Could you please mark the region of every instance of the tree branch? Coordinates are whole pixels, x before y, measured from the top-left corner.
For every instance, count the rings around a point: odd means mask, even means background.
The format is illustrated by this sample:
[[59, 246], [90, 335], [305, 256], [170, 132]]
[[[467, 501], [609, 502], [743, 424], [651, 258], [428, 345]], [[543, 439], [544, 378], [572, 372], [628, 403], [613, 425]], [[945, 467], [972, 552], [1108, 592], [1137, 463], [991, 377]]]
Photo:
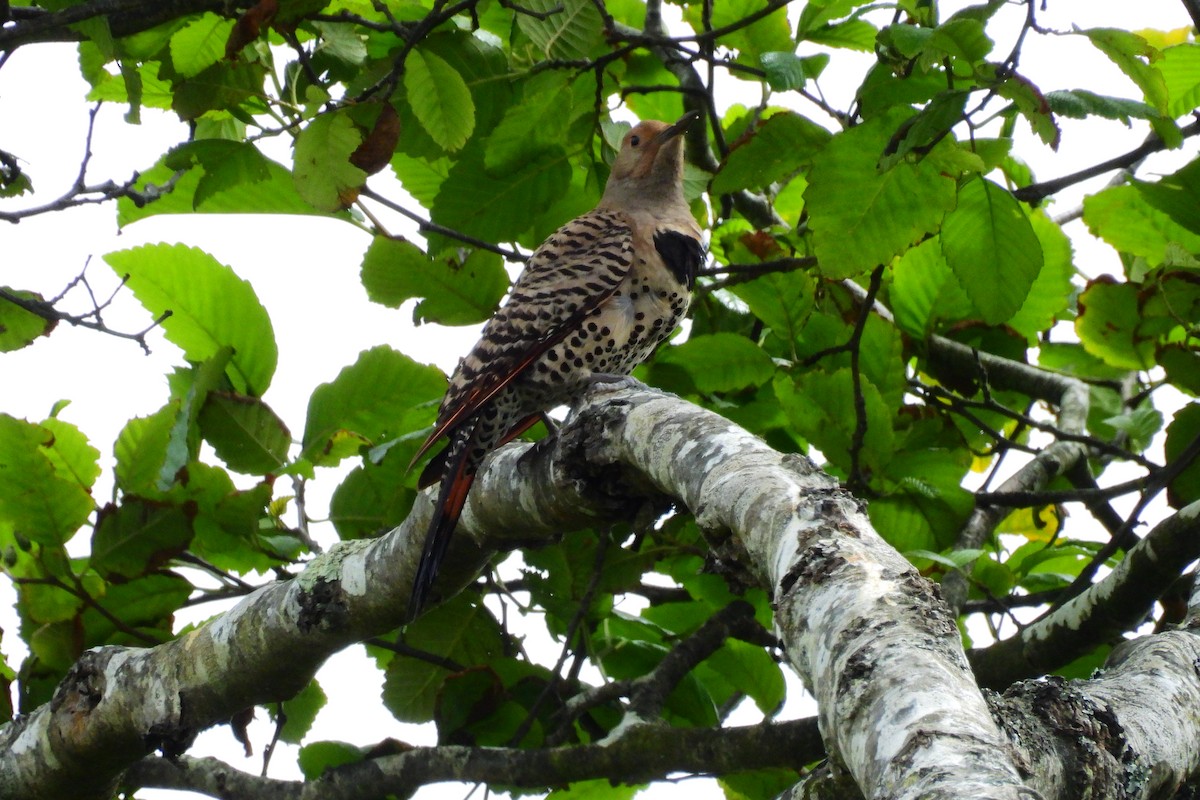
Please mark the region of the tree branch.
[[217, 759], [183, 757], [174, 762], [154, 757], [141, 761], [129, 770], [124, 781], [126, 788], [161, 788], [198, 791], [219, 798], [266, 800], [361, 800], [389, 795], [406, 797], [423, 784], [445, 781], [482, 782], [539, 789], [582, 780], [606, 778], [631, 785], [673, 773], [719, 774], [770, 767], [800, 768], [823, 752], [815, 718], [794, 721], [728, 728], [684, 729], [657, 725], [632, 728], [615, 741], [588, 745], [545, 749], [477, 748], [458, 746], [420, 747], [339, 767], [308, 784], [256, 777], [232, 768]]
[[1162, 521], [1141, 540], [1109, 574], [1055, 611], [1022, 629], [1016, 636], [969, 654], [981, 685], [994, 688], [1004, 687], [1016, 680], [1052, 671], [1091, 651], [1101, 643], [1118, 640], [1122, 633], [1135, 627], [1147, 617], [1158, 598], [1200, 554], [1200, 500]]

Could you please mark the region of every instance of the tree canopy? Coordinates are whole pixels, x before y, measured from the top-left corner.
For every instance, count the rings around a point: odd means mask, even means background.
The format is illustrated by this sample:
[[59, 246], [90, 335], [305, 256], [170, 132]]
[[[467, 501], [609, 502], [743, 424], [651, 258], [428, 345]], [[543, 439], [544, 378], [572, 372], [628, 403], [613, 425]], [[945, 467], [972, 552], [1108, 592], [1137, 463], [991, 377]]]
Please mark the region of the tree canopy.
[[[431, 329], [478, 325], [495, 311], [530, 250], [565, 221], [595, 205], [628, 120], [704, 116], [687, 134], [686, 193], [710, 243], [687, 325], [634, 374], [652, 389], [597, 390], [553, 436], [540, 425], [491, 459], [472, 494], [436, 608], [400, 626], [430, 504], [408, 464], [430, 428], [447, 379], [398, 342], [374, 344], [310, 394], [303, 417], [279, 414], [270, 389], [287, 348], [254, 286], [201, 246], [163, 242], [110, 251], [67, 286], [41, 287], [34, 262], [7, 259], [0, 287], [0, 351], [37, 350], [68, 327], [87, 328], [108, 348], [177, 348], [157, 412], [128, 419], [111, 445], [71, 423], [65, 401], [39, 420], [0, 411], [0, 564], [16, 592], [16, 631], [29, 655], [0, 662], [0, 797], [111, 797], [167, 787], [215, 797], [388, 797], [447, 779], [503, 790], [617, 797], [679, 773], [717, 776], [727, 797], [1081, 797], [1152, 797], [1199, 785], [1196, 656], [1192, 565], [1200, 552], [1200, 209], [1198, 4], [1179, 2], [1177, 25], [1160, 30], [1089, 26], [1080, 3], [824, 0], [49, 0], [0, 8], [0, 81], [37, 81], [19, 70], [18, 50], [73, 42], [92, 124], [101, 104], [122, 108], [128, 126], [157, 114], [185, 120], [187, 137], [127, 175], [96, 175], [90, 126], [75, 182], [62, 194], [39, 187], [39, 167], [0, 139], [0, 220], [20, 224], [102, 203], [122, 230], [162, 215], [214, 215], [277, 214], [330, 218], [369, 234], [358, 279], [370, 300]], [[309, 734], [327, 696], [315, 672], [331, 654], [361, 642], [383, 676], [382, 704], [399, 722], [436, 723], [438, 745], [422, 749], [348, 728], [335, 742]], [[276, 740], [299, 745], [300, 783], [188, 752], [198, 732], [225, 721], [242, 737], [256, 705], [274, 719]], [[1070, 86], [1028, 53], [1040, 48], [1085, 56], [1113, 71]], [[779, 722], [791, 667], [818, 701], [817, 717]], [[1068, 151], [1084, 166], [1036, 174], [1029, 162]], [[205, 625], [179, 625], [183, 608], [227, 608]], [[1110, 150], [1104, 138], [1115, 129], [1136, 131], [1140, 145]], [[140, 326], [112, 324], [116, 308], [142, 308]], [[312, 314], [331, 336], [355, 321]], [[294, 287], [316, 309], [323, 287]]]

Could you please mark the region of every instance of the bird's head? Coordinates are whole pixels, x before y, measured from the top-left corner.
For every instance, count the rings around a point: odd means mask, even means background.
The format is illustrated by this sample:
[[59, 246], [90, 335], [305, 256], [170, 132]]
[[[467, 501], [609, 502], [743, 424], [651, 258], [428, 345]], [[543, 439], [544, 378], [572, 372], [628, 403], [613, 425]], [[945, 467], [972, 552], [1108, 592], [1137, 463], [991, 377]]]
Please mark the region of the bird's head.
[[618, 207], [678, 198], [682, 201], [683, 140], [682, 135], [700, 116], [699, 112], [691, 111], [672, 124], [651, 120], [638, 123], [625, 136], [611, 170], [602, 204]]

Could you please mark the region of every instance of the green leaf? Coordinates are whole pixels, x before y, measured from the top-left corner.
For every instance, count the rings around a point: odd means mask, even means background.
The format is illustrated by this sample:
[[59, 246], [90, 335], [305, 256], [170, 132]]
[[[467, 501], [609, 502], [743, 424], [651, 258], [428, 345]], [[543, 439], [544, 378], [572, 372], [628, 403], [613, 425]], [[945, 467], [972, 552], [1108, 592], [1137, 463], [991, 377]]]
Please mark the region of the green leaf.
[[484, 321], [493, 314], [509, 285], [508, 275], [499, 256], [476, 248], [463, 262], [457, 254], [447, 254], [435, 259], [428, 258], [418, 247], [407, 241], [377, 235], [364, 256], [361, 278], [370, 300], [395, 308], [409, 298], [418, 297], [424, 298], [414, 309], [414, 322], [435, 322], [446, 325], [463, 325]]
[[447, 384], [440, 371], [433, 367], [420, 364], [385, 345], [362, 352], [354, 364], [342, 370], [334, 381], [318, 386], [310, 398], [305, 431], [302, 441], [303, 456], [318, 464], [332, 464], [355, 452], [363, 445], [377, 444], [393, 436], [419, 430], [431, 423]]
[[350, 156], [362, 144], [363, 134], [355, 125], [347, 109], [322, 114], [312, 120], [298, 135], [294, 144], [294, 165], [293, 178], [297, 192], [316, 209], [329, 212], [341, 210], [353, 202], [367, 178], [366, 172], [350, 163]]
[[[30, 344], [40, 336], [48, 336], [58, 323], [53, 319], [45, 319], [0, 296], [0, 352], [7, 352], [20, 349]], [[37, 303], [43, 302], [42, 296], [33, 292], [18, 290], [6, 287], [0, 287], [0, 291], [21, 299]]]
[[934, 29], [929, 39], [927, 49], [939, 51], [943, 54], [970, 62], [980, 62], [992, 51], [993, 43], [985, 33], [983, 22], [978, 20], [964, 17], [951, 19]]
[[1187, 229], [1190, 233], [1200, 235], [1200, 160], [1195, 160], [1173, 174], [1164, 177], [1157, 182], [1131, 181], [1148, 203], [1169, 216], [1173, 221]]
[[309, 744], [301, 748], [297, 757], [298, 764], [306, 780], [313, 781], [329, 770], [342, 765], [357, 763], [366, 759], [365, 753], [358, 747], [349, 743], [333, 741], [323, 741]]
[[1069, 307], [1075, 288], [1072, 282], [1075, 271], [1071, 242], [1061, 227], [1041, 211], [1029, 215], [1029, 220], [1040, 243], [1044, 263], [1022, 306], [1009, 320], [1007, 324], [1024, 335], [1031, 344], [1037, 341], [1041, 332], [1049, 329], [1057, 317]]
[[848, 49], [867, 53], [872, 52], [879, 30], [871, 23], [861, 19], [852, 19], [835, 24], [811, 29], [804, 34], [804, 39], [815, 44]]
[[778, 709], [785, 699], [786, 691], [783, 675], [778, 663], [761, 647], [729, 638], [725, 644], [697, 668], [701, 681], [707, 685], [711, 682], [706, 679], [703, 673], [710, 670], [719, 675], [730, 687], [729, 697], [735, 692], [749, 696], [763, 714], [770, 714]]
[[813, 279], [805, 272], [771, 273], [752, 281], [730, 287], [730, 291], [749, 306], [751, 312], [773, 331], [778, 336], [788, 342], [794, 341], [802, 329], [804, 323], [814, 306], [816, 289]]
[[514, 241], [532, 225], [531, 210], [548, 207], [560, 198], [570, 185], [571, 169], [565, 151], [556, 150], [524, 165], [522, 169], [499, 178], [487, 175], [481, 153], [475, 148], [467, 148], [451, 169], [438, 194], [431, 210], [434, 221], [449, 228], [488, 241]]
[[[1183, 408], [1177, 413], [1167, 429], [1164, 452], [1168, 464], [1177, 461], [1185, 450], [1200, 437], [1200, 406], [1194, 403]], [[1168, 486], [1168, 500], [1173, 507], [1181, 508], [1200, 499], [1200, 459], [1197, 459], [1175, 477]]]
[[390, 449], [384, 464], [365, 463], [351, 471], [335, 490], [329, 504], [329, 518], [341, 539], [346, 540], [376, 535], [400, 524], [407, 517], [417, 493], [405, 485], [406, 478], [411, 480], [406, 467], [420, 441], [413, 439], [410, 447]]
[[487, 138], [484, 162], [487, 169], [492, 175], [502, 175], [513, 171], [527, 162], [561, 149], [562, 143], [567, 137], [567, 130], [575, 115], [573, 108], [574, 92], [562, 74], [555, 72], [545, 72], [534, 76], [525, 84], [523, 100], [510, 106], [500, 122]]
[[[184, 604], [193, 590], [191, 582], [170, 572], [149, 575], [122, 583], [114, 583], [107, 586], [102, 603], [105, 610], [123, 624], [164, 641], [171, 637], [173, 616]], [[111, 618], [100, 613], [97, 609], [88, 607], [80, 617], [87, 632], [87, 646], [96, 646], [104, 644], [142, 644], [117, 627]]]
[[1130, 184], [1108, 188], [1096, 194], [1085, 197], [1083, 219], [1090, 231], [1120, 251], [1143, 258], [1152, 267], [1160, 265], [1165, 260], [1169, 244], [1178, 243], [1191, 252], [1200, 252], [1200, 236], [1190, 231], [1150, 203], [1140, 189]]
[[1153, 436], [1162, 428], [1164, 420], [1161, 412], [1150, 406], [1142, 406], [1130, 412], [1110, 417], [1104, 420], [1106, 424], [1117, 430], [1127, 434], [1130, 438], [1130, 447], [1139, 450], [1144, 450], [1149, 444]]
[[226, 45], [235, 22], [212, 13], [206, 12], [198, 18], [186, 24], [170, 38], [170, 48], [172, 64], [176, 72], [185, 77], [193, 77], [224, 58]]
[[53, 436], [52, 445], [44, 450], [59, 477], [76, 483], [89, 492], [102, 471], [98, 462], [100, 452], [90, 444], [85, 434], [74, 425], [57, 418], [50, 418], [41, 422], [41, 427], [49, 431]]
[[172, 402], [150, 416], [131, 419], [121, 431], [114, 446], [114, 452], [116, 460], [115, 473], [117, 486], [126, 494], [152, 494], [156, 492], [159, 477], [162, 472], [172, 431], [180, 404]]
[[421, 125], [440, 146], [449, 151], [459, 150], [470, 137], [475, 128], [475, 111], [472, 96], [461, 75], [437, 54], [417, 47], [410, 53], [405, 63], [404, 82], [409, 101]]
[[198, 418], [201, 433], [229, 468], [239, 472], [262, 475], [278, 471], [286, 462], [291, 440], [290, 432], [281, 419], [259, 398], [224, 392], [212, 392], [207, 395]]
[[598, 779], [594, 780], [572, 782], [565, 788], [557, 788], [546, 795], [546, 800], [632, 800], [641, 787], [636, 785], [620, 784], [615, 785], [609, 779]]
[[685, 344], [666, 348], [660, 352], [658, 359], [664, 363], [674, 364], [687, 371], [699, 392], [706, 393], [734, 391], [767, 383], [775, 373], [775, 365], [766, 353], [747, 338], [733, 333], [716, 333], [691, 337]]
[[1157, 361], [1165, 370], [1168, 381], [1175, 387], [1194, 396], [1200, 395], [1200, 354], [1181, 344], [1173, 344], [1160, 348], [1157, 354]]
[[827, 54], [806, 57], [802, 57], [788, 51], [762, 53], [760, 57], [760, 62], [766, 74], [767, 81], [771, 88], [777, 91], [800, 89], [806, 82], [817, 78], [830, 61]]
[[1153, 364], [1154, 341], [1136, 336], [1142, 317], [1140, 312], [1137, 285], [1118, 282], [1106, 275], [1090, 282], [1078, 299], [1079, 313], [1075, 322], [1075, 330], [1086, 350], [1111, 365], [1125, 369], [1138, 370], [1147, 368]]
[[[734, 50], [752, 66], [757, 66], [759, 57], [766, 52], [790, 50], [794, 47], [786, 8], [780, 7], [747, 26], [738, 28], [723, 35], [720, 40], [721, 45]], [[746, 17], [763, 10], [768, 6], [770, 0], [724, 0], [711, 5], [711, 28], [717, 29], [743, 22]], [[705, 28], [702, 4], [690, 3], [684, 6], [683, 16], [697, 34], [703, 33]]]
[[87, 520], [95, 506], [86, 487], [65, 468], [67, 464], [78, 461], [77, 454], [57, 454], [52, 458], [49, 452], [56, 446], [54, 433], [50, 429], [0, 413], [0, 523], [7, 522], [14, 532], [42, 545], [57, 545], [67, 542]]
[[1143, 102], [1101, 95], [1083, 89], [1048, 92], [1045, 97], [1053, 112], [1061, 116], [1079, 119], [1094, 115], [1109, 119], [1119, 120], [1129, 125], [1132, 119], [1157, 119], [1163, 116], [1157, 109]]
[[726, 194], [743, 189], [764, 187], [795, 172], [807, 163], [831, 138], [829, 132], [798, 114], [791, 112], [775, 113], [752, 131], [742, 137], [732, 148], [720, 170], [712, 180], [711, 191], [715, 194]]
[[1168, 112], [1168, 93], [1163, 75], [1151, 64], [1141, 59], [1156, 60], [1159, 52], [1142, 37], [1133, 32], [1110, 28], [1096, 28], [1078, 32], [1090, 40], [1094, 46], [1110, 58], [1142, 91], [1147, 102], [1163, 113]]
[[1181, 44], [1163, 49], [1161, 58], [1156, 65], [1165, 83], [1169, 99], [1166, 112], [1173, 119], [1189, 113], [1200, 105], [1200, 45], [1193, 42]]
[[198, 74], [187, 78], [177, 85], [172, 97], [171, 107], [183, 120], [195, 120], [211, 112], [227, 112], [241, 114], [251, 111], [266, 110], [261, 100], [265, 95], [263, 85], [266, 70], [263, 62], [240, 61], [236, 63], [221, 62], [211, 65]]
[[1012, 73], [1009, 77], [994, 87], [997, 94], [1012, 101], [1020, 113], [1029, 123], [1034, 133], [1053, 149], [1057, 149], [1061, 139], [1061, 132], [1051, 110], [1050, 105], [1038, 87], [1017, 73]]
[[[816, 370], [800, 375], [794, 380], [782, 373], [776, 376], [774, 384], [777, 397], [797, 433], [817, 447], [833, 465], [848, 474], [851, 468], [850, 449], [857, 426], [854, 382], [849, 367], [829, 373]], [[860, 466], [872, 472], [878, 472], [893, 456], [894, 436], [891, 420], [892, 415], [878, 389], [864, 377], [860, 382], [862, 403], [866, 411], [866, 429], [860, 454]]]
[[892, 284], [889, 291], [891, 304], [898, 327], [921, 340], [940, 326], [941, 322], [955, 322], [973, 318], [978, 313], [948, 267], [938, 239], [932, 238], [907, 251], [894, 263]]
[[193, 209], [198, 210], [200, 206], [215, 195], [227, 192], [243, 184], [253, 184], [268, 180], [271, 174], [270, 168], [271, 162], [253, 144], [222, 139], [194, 140], [172, 150], [163, 160], [168, 167], [179, 170], [187, 169], [196, 164], [202, 166], [203, 172], [196, 186], [192, 202]]
[[127, 284], [141, 303], [157, 318], [169, 311], [171, 315], [161, 323], [167, 339], [180, 347], [188, 359], [195, 362], [205, 361], [226, 346], [234, 352], [225, 371], [237, 391], [258, 397], [266, 390], [275, 371], [278, 353], [271, 321], [249, 283], [237, 277], [231, 269], [203, 251], [181, 245], [153, 244], [107, 254], [104, 258], [119, 275], [128, 276]]
[[978, 176], [959, 188], [957, 207], [946, 215], [942, 225], [941, 240], [943, 254], [962, 287], [988, 324], [997, 325], [1010, 319], [1023, 304], [1044, 263], [1041, 244], [1019, 204], [1007, 190]]
[[[300, 744], [308, 733], [319, 711], [326, 705], [327, 696], [314, 678], [297, 695], [281, 703], [285, 721], [280, 732], [280, 739], [291, 744]], [[267, 706], [273, 720], [276, 716], [274, 706]]]
[[107, 578], [131, 578], [146, 574], [185, 550], [192, 537], [192, 526], [187, 514], [177, 506], [127, 497], [119, 507], [110, 505], [101, 510], [92, 541], [91, 566]]
[[885, 117], [835, 135], [826, 148], [816, 156], [805, 195], [820, 270], [828, 278], [842, 278], [860, 274], [886, 263], [941, 225], [943, 215], [955, 206], [955, 182], [924, 161], [915, 164], [902, 162], [880, 173], [875, 166], [894, 127]]
[[[270, 159], [265, 162], [267, 177], [262, 180], [253, 180], [253, 169], [246, 166], [252, 157], [244, 153], [233, 157], [228, 165], [219, 160], [215, 168], [223, 174], [214, 181], [206, 180], [207, 174], [201, 165], [194, 166], [177, 179], [173, 169], [165, 165], [165, 159], [140, 175], [135, 188], [158, 197], [155, 201], [137, 206], [127, 197], [118, 198], [118, 225], [123, 227], [135, 221], [160, 214], [221, 213], [259, 214], [266, 213], [324, 215], [301, 197], [296, 188], [291, 171]], [[164, 185], [174, 186], [168, 194], [161, 191]]]
[[532, 0], [526, 7], [544, 17], [520, 13], [516, 14], [516, 22], [520, 30], [551, 60], [573, 60], [589, 58], [602, 44], [604, 24], [596, 7], [590, 0]]
[[[467, 666], [487, 664], [504, 651], [499, 624], [486, 608], [473, 599], [461, 594], [443, 605], [433, 609], [405, 628], [405, 644]], [[383, 703], [398, 720], [409, 722], [423, 722], [433, 719], [439, 688], [448, 674], [444, 668], [416, 658], [397, 656], [388, 665], [384, 680]]]

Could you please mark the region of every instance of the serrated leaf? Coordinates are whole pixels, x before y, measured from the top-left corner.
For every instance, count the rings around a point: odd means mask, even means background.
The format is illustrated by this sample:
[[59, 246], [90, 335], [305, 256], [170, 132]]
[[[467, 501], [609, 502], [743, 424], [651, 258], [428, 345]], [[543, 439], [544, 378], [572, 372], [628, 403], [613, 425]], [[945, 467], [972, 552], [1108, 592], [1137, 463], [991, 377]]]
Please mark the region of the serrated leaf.
[[[214, 181], [208, 181], [203, 167], [195, 166], [179, 177], [162, 161], [140, 175], [136, 188], [157, 198], [153, 203], [144, 203], [139, 207], [126, 197], [118, 198], [118, 225], [123, 227], [141, 219], [161, 214], [218, 213], [240, 213], [247, 214], [270, 213], [312, 215], [324, 215], [301, 197], [297, 190], [291, 171], [271, 160], [265, 160], [266, 178], [262, 180], [240, 180], [229, 184], [224, 176]], [[169, 193], [162, 193], [161, 187], [168, 184], [174, 187]]]
[[463, 325], [484, 321], [492, 315], [508, 287], [509, 281], [500, 256], [477, 248], [462, 262], [457, 254], [431, 259], [410, 242], [376, 236], [363, 258], [361, 278], [370, 300], [396, 308], [405, 300], [415, 297], [425, 298], [414, 309], [414, 322], [435, 322], [447, 325]]
[[1193, 43], [1184, 43], [1162, 49], [1162, 57], [1156, 64], [1166, 86], [1169, 99], [1167, 106], [1167, 114], [1174, 119], [1181, 116], [1200, 106], [1200, 45]]
[[769, 274], [755, 280], [730, 287], [730, 291], [749, 306], [750, 310], [779, 337], [790, 342], [798, 336], [815, 302], [816, 288], [812, 278], [803, 272]]
[[[757, 65], [762, 52], [784, 51], [794, 47], [786, 8], [779, 7], [749, 25], [732, 30], [721, 37], [721, 44], [725, 47], [732, 48], [752, 65]], [[770, 0], [723, 0], [710, 6], [711, 16], [708, 22], [714, 30], [741, 23], [751, 15], [765, 10]], [[699, 35], [705, 30], [705, 19], [702, 4], [691, 3], [684, 6], [683, 17]]]
[[211, 392], [207, 396], [198, 418], [201, 434], [213, 447], [217, 454], [231, 470], [251, 474], [268, 474], [278, 470], [285, 464], [292, 437], [285, 424], [261, 399], [223, 392]]
[[89, 492], [101, 470], [98, 460], [100, 455], [99, 450], [92, 446], [84, 433], [77, 426], [57, 418], [51, 418], [41, 422], [41, 426], [52, 433], [53, 439], [52, 445], [44, 450], [54, 468], [57, 475], [65, 480], [73, 481]]
[[959, 188], [957, 207], [945, 215], [940, 236], [943, 255], [962, 287], [988, 324], [997, 325], [1010, 319], [1025, 301], [1044, 264], [1041, 244], [1018, 202], [1007, 190], [981, 177], [976, 177]]
[[943, 216], [955, 205], [955, 182], [925, 162], [898, 164], [882, 173], [875, 166], [894, 127], [885, 117], [837, 134], [823, 151], [816, 156], [805, 195], [820, 270], [828, 278], [843, 278], [863, 273], [885, 263], [939, 227]]
[[299, 134], [294, 143], [294, 165], [293, 178], [297, 192], [316, 209], [330, 212], [344, 209], [355, 200], [367, 177], [366, 172], [351, 163], [351, 156], [362, 144], [363, 132], [358, 130], [346, 109], [320, 115], [312, 120]]
[[172, 402], [150, 416], [131, 419], [121, 431], [114, 446], [114, 452], [116, 459], [115, 474], [117, 486], [126, 494], [145, 494], [154, 491], [165, 461], [167, 448], [179, 404]]
[[775, 113], [734, 145], [712, 182], [711, 191], [716, 194], [725, 194], [747, 188], [764, 187], [789, 175], [808, 162], [831, 138], [829, 132], [807, 119], [793, 112]]
[[[467, 666], [486, 664], [503, 651], [503, 643], [497, 622], [482, 604], [464, 595], [459, 595], [443, 605], [433, 609], [405, 628], [405, 644]], [[446, 669], [423, 660], [409, 657], [394, 657], [387, 666], [382, 697], [385, 705], [400, 721], [423, 722], [433, 718], [439, 689], [447, 674]]]
[[604, 24], [596, 7], [590, 0], [531, 0], [527, 7], [538, 15], [516, 14], [516, 22], [521, 31], [551, 60], [575, 60], [588, 58], [603, 42]]
[[1151, 64], [1144, 62], [1143, 58], [1156, 60], [1159, 52], [1143, 38], [1132, 32], [1113, 28], [1096, 28], [1078, 32], [1088, 39], [1115, 64], [1141, 89], [1147, 102], [1161, 112], [1166, 113], [1168, 109], [1168, 93], [1162, 74]]
[[[53, 319], [46, 319], [0, 296], [0, 352], [7, 352], [20, 349], [30, 344], [40, 336], [48, 336], [58, 323]], [[0, 287], [0, 291], [24, 300], [41, 303], [44, 299], [37, 293], [13, 289], [9, 287]]]
[[766, 74], [767, 81], [771, 88], [777, 91], [785, 91], [801, 88], [807, 81], [816, 79], [828, 64], [830, 58], [826, 53], [814, 56], [802, 57], [790, 51], [764, 52], [760, 57], [760, 62]]
[[239, 392], [259, 396], [266, 390], [274, 373], [278, 355], [273, 328], [266, 312], [249, 283], [237, 277], [233, 270], [201, 250], [180, 245], [152, 244], [107, 254], [104, 258], [120, 276], [128, 276], [127, 284], [141, 303], [157, 318], [170, 310], [170, 316], [161, 323], [166, 338], [181, 348], [191, 362], [204, 362], [223, 348], [230, 348], [233, 353], [225, 372]]
[[[0, 412], [0, 521], [7, 522], [14, 532], [42, 545], [57, 545], [67, 542], [86, 521], [95, 507], [90, 494], [77, 479], [60, 475], [48, 452], [55, 444], [53, 431]], [[56, 459], [61, 466], [64, 460], [61, 456]]]
[[1146, 369], [1153, 364], [1154, 341], [1137, 337], [1137, 331], [1142, 319], [1139, 306], [1137, 285], [1118, 282], [1107, 276], [1091, 281], [1078, 300], [1079, 312], [1075, 322], [1075, 330], [1086, 350], [1113, 366], [1134, 370]]
[[734, 333], [717, 333], [691, 337], [685, 344], [663, 349], [657, 358], [664, 363], [674, 364], [687, 371], [697, 389], [704, 393], [735, 391], [768, 382], [775, 373], [775, 365], [769, 356], [749, 339]]
[[488, 172], [497, 175], [508, 173], [524, 163], [538, 158], [545, 152], [560, 149], [572, 118], [573, 90], [562, 75], [552, 72], [546, 72], [536, 76], [526, 83], [522, 100], [507, 109], [503, 118], [487, 138], [484, 162]]
[[1038, 87], [1017, 73], [1014, 73], [994, 88], [997, 94], [1012, 101], [1018, 110], [1028, 121], [1034, 133], [1053, 149], [1057, 149], [1061, 139], [1061, 133], [1048, 102]]
[[1163, 116], [1160, 111], [1144, 102], [1101, 95], [1083, 89], [1048, 92], [1045, 96], [1052, 111], [1061, 116], [1079, 119], [1092, 115], [1121, 121], [1129, 125], [1132, 118], [1145, 119], [1157, 119]]
[[333, 382], [319, 385], [310, 397], [305, 432], [302, 440], [303, 456], [318, 464], [336, 463], [349, 454], [339, 443], [347, 436], [353, 437], [353, 451], [363, 444], [376, 444], [393, 436], [421, 429], [432, 421], [437, 405], [446, 389], [446, 380], [435, 367], [420, 364], [385, 345], [362, 352], [354, 364], [342, 370]]
[[475, 128], [475, 111], [472, 96], [462, 76], [437, 54], [418, 47], [410, 53], [405, 63], [404, 82], [412, 108], [422, 126], [439, 145], [450, 152], [460, 149], [470, 137]]
[[481, 152], [468, 147], [451, 169], [440, 189], [431, 210], [434, 221], [460, 232], [488, 241], [513, 241], [520, 237], [533, 224], [532, 211], [550, 206], [562, 196], [570, 185], [571, 171], [567, 154], [560, 149], [552, 151], [501, 178], [492, 177], [486, 173]]
[[[848, 473], [851, 467], [850, 448], [857, 428], [855, 388], [850, 368], [843, 368], [831, 373], [815, 370], [798, 376], [795, 380], [780, 372], [773, 381], [776, 395], [797, 433], [812, 443], [838, 468]], [[859, 457], [861, 467], [873, 472], [879, 471], [893, 457], [894, 435], [891, 420], [892, 415], [878, 390], [864, 376], [859, 384], [863, 406], [866, 412], [866, 428]]]
[[1048, 329], [1059, 315], [1068, 308], [1075, 289], [1072, 279], [1076, 273], [1071, 242], [1061, 227], [1041, 211], [1030, 214], [1029, 220], [1040, 243], [1043, 260], [1043, 265], [1032, 285], [1023, 305], [1009, 320], [1007, 324], [1024, 335], [1031, 344], [1037, 341], [1041, 332]]
[[1166, 176], [1155, 182], [1132, 180], [1133, 184], [1149, 204], [1169, 216], [1173, 221], [1187, 229], [1192, 234], [1200, 235], [1200, 160], [1195, 160], [1171, 175]]
[[1191, 252], [1200, 252], [1200, 237], [1173, 220], [1164, 212], [1153, 206], [1135, 186], [1123, 185], [1108, 188], [1085, 198], [1083, 219], [1090, 231], [1120, 251], [1144, 258], [1151, 268], [1164, 262], [1169, 245], [1176, 242]]
[[205, 13], [197, 19], [186, 24], [170, 38], [170, 48], [172, 65], [177, 73], [185, 77], [192, 77], [224, 58], [226, 43], [235, 22], [212, 13]]
[[173, 505], [126, 497], [119, 507], [110, 505], [101, 510], [92, 539], [91, 567], [109, 578], [131, 578], [146, 574], [185, 550], [192, 537], [191, 522], [183, 510]]

